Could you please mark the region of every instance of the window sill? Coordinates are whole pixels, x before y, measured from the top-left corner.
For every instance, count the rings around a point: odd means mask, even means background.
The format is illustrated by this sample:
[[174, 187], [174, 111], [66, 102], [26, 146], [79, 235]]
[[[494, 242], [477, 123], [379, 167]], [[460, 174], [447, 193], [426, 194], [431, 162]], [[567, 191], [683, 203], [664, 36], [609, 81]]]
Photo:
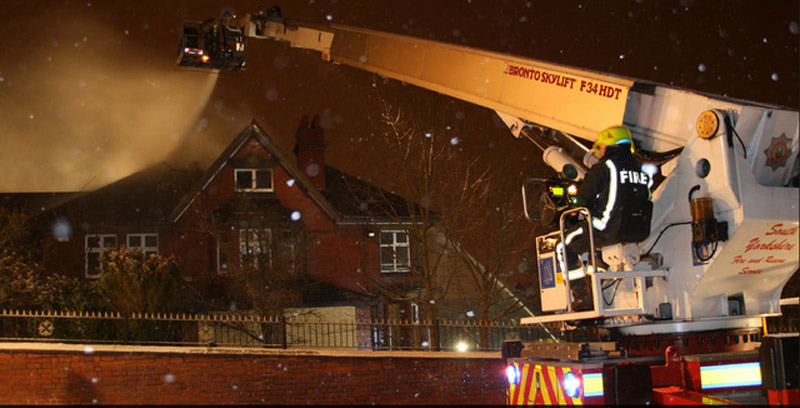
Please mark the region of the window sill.
[[235, 189], [234, 192], [239, 193], [247, 194], [250, 193], [274, 193], [274, 189]]

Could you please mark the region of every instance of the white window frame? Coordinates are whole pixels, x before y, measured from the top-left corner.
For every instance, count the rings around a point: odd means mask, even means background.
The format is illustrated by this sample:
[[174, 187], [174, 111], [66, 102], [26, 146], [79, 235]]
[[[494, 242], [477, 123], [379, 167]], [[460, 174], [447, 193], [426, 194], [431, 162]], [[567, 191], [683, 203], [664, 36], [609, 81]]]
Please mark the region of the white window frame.
[[[150, 253], [158, 254], [159, 239], [157, 233], [137, 233], [133, 234], [126, 234], [126, 247], [130, 252], [139, 251], [145, 261], [148, 257], [147, 254]], [[146, 237], [155, 237], [156, 241], [155, 246], [146, 246]], [[130, 240], [134, 237], [139, 237], [141, 245], [137, 246], [131, 246]]]
[[[274, 178], [272, 169], [266, 168], [236, 168], [234, 171], [234, 189], [238, 192], [270, 192], [274, 191]], [[262, 171], [266, 172], [268, 173], [269, 187], [263, 187], [261, 188], [257, 187], [257, 173]], [[238, 174], [244, 174], [247, 173], [251, 174], [251, 188], [244, 187], [240, 187], [238, 179]]]
[[[256, 268], [264, 267], [269, 269], [272, 265], [272, 255], [271, 251], [272, 237], [272, 230], [267, 227], [262, 229], [239, 229], [239, 257], [240, 265], [245, 266], [244, 255], [253, 255], [253, 261], [250, 265]], [[262, 251], [266, 251], [268, 261], [268, 265], [259, 265], [259, 254], [265, 253]], [[254, 239], [248, 239], [248, 234], [253, 234]]]
[[[102, 263], [99, 263], [99, 271], [96, 273], [90, 273], [89, 268], [89, 260], [90, 254], [97, 254], [98, 256], [107, 251], [117, 249], [117, 234], [87, 234], [85, 237], [85, 277], [89, 279], [99, 279], [103, 272]], [[99, 247], [89, 247], [89, 239], [94, 237], [98, 238]], [[112, 238], [113, 236], [114, 242], [112, 248], [107, 248], [104, 244], [105, 238]]]
[[[398, 258], [397, 251], [398, 248], [406, 248], [408, 259], [406, 259], [407, 264], [411, 264], [411, 251], [409, 238], [409, 234], [403, 230], [384, 230], [380, 232], [380, 252], [379, 256], [381, 273], [405, 273], [409, 271], [408, 266], [403, 264]], [[384, 253], [389, 251], [392, 255], [392, 264], [384, 263]], [[384, 234], [391, 234], [391, 242], [384, 242]], [[402, 235], [405, 236], [405, 242], [398, 242], [398, 235]]]

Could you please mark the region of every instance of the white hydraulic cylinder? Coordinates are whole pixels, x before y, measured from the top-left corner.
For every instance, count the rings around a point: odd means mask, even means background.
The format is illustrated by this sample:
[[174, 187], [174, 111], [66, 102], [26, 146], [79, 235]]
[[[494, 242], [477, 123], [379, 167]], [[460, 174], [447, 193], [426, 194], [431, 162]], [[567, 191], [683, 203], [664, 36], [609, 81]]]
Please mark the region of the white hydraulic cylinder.
[[[543, 151], [543, 162], [556, 171], [563, 174], [568, 178], [574, 181], [582, 180], [586, 173], [586, 171], [571, 157], [565, 153], [563, 148], [556, 146], [550, 146]], [[569, 169], [573, 168], [574, 172]]]

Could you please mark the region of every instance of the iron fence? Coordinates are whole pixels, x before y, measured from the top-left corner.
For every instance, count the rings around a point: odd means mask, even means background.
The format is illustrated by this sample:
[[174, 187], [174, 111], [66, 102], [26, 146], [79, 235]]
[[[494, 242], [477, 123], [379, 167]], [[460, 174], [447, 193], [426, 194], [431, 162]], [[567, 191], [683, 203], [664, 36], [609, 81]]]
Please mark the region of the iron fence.
[[[401, 320], [345, 321], [329, 321], [311, 316], [285, 317], [266, 317], [233, 313], [200, 315], [190, 314], [143, 313], [126, 314], [103, 312], [79, 312], [3, 310], [0, 314], [0, 341], [83, 342], [118, 344], [134, 344], [287, 348], [327, 348], [373, 350], [462, 351], [499, 351], [504, 340], [518, 338], [524, 342], [537, 341], [549, 341], [555, 338], [543, 326], [522, 326], [513, 322], [487, 322], [442, 320], [414, 322]], [[765, 318], [767, 332], [796, 332], [798, 328], [797, 306], [783, 307], [784, 315]]]
[[287, 348], [325, 348], [379, 350], [499, 351], [504, 340], [514, 338], [530, 341], [545, 340], [553, 337], [542, 327], [521, 327], [518, 323], [506, 322], [449, 321], [445, 320], [413, 322], [398, 320], [348, 321], [327, 321], [308, 316], [290, 317], [266, 317], [243, 314], [209, 314], [205, 315], [183, 314], [139, 313], [126, 314], [103, 312], [58, 312], [3, 310], [0, 314], [0, 341], [87, 342], [118, 344], [134, 344]]

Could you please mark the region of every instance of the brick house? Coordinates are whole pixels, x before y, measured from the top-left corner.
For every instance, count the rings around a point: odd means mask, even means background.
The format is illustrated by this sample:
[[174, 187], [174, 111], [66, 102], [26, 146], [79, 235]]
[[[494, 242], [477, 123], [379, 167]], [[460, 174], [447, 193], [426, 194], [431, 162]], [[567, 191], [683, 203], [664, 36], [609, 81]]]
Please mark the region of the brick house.
[[92, 192], [81, 194], [45, 213], [44, 265], [49, 269], [67, 275], [97, 279], [101, 274], [100, 253], [122, 246], [144, 254], [175, 255], [181, 263], [185, 282], [205, 296], [211, 296], [244, 269], [296, 276], [301, 284], [300, 307], [348, 306], [357, 319], [411, 316], [412, 304], [389, 306], [374, 290], [375, 285], [395, 285], [413, 290], [418, 285], [408, 272], [406, 262], [414, 262], [414, 248], [403, 227], [405, 216], [375, 216], [367, 199], [359, 200], [356, 192], [366, 183], [325, 164], [324, 132], [317, 117], [312, 122], [304, 117], [298, 130], [293, 155], [283, 149], [254, 121], [243, 130], [205, 172], [196, 167], [177, 169], [161, 163]]

